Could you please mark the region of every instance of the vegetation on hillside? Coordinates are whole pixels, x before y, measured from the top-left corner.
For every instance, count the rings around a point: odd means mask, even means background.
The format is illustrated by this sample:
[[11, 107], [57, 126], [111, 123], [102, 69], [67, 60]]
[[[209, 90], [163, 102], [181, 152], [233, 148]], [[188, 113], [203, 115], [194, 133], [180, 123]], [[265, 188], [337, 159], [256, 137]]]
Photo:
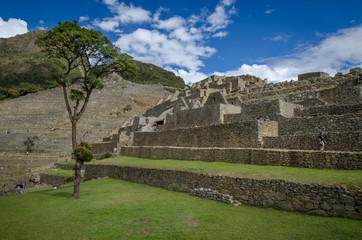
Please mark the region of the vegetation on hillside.
[[[43, 31], [32, 31], [24, 34], [9, 38], [0, 38], [0, 100], [15, 98], [24, 95], [59, 86], [59, 84], [51, 80], [56, 69], [63, 65], [65, 61], [55, 58], [48, 58], [34, 42]], [[130, 81], [142, 84], [155, 84], [159, 83], [165, 86], [177, 88], [183, 88], [185, 84], [182, 78], [178, 77], [173, 73], [165, 70], [152, 64], [148, 64], [136, 61], [140, 69], [138, 76], [132, 76], [125, 74], [121, 74], [124, 78]]]
[[128, 76], [124, 74], [123, 77], [124, 77], [130, 81], [137, 83], [144, 84], [155, 84], [159, 83], [165, 86], [173, 87], [178, 88], [184, 88], [185, 86], [184, 80], [180, 77], [175, 75], [173, 72], [167, 71], [155, 65], [148, 63], [144, 63], [139, 61], [135, 61], [138, 66], [140, 70], [138, 75], [136, 76]]

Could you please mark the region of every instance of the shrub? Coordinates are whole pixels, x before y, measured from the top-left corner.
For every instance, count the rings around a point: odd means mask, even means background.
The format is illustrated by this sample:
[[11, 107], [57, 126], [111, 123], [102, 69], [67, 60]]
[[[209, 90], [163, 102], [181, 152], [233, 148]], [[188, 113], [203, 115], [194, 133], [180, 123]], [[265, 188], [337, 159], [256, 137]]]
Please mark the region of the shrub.
[[91, 144], [85, 142], [81, 142], [76, 148], [74, 152], [75, 157], [77, 161], [86, 162], [88, 162], [92, 160], [93, 158], [93, 156], [91, 152], [90, 153], [91, 148]]
[[16, 89], [9, 89], [8, 92], [8, 96], [11, 98], [15, 98], [21, 95], [19, 93]]
[[99, 158], [99, 160], [101, 160], [112, 157], [112, 154], [110, 152], [106, 152], [102, 154]]
[[26, 147], [26, 151], [29, 153], [31, 153], [33, 150], [34, 145], [35, 147], [35, 141], [39, 138], [36, 136], [32, 136], [34, 137], [27, 137], [27, 141], [26, 139], [23, 143]]

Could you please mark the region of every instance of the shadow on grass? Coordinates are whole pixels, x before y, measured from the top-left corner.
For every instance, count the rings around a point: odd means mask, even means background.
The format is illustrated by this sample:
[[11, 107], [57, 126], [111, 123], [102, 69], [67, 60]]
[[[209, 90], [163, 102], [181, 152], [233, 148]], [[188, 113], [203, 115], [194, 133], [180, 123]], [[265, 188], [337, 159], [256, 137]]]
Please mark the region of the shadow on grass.
[[49, 189], [45, 190], [46, 189], [38, 191], [34, 192], [31, 193], [35, 194], [40, 194], [50, 196], [56, 197], [60, 197], [64, 198], [71, 197], [72, 192], [67, 191], [64, 189]]

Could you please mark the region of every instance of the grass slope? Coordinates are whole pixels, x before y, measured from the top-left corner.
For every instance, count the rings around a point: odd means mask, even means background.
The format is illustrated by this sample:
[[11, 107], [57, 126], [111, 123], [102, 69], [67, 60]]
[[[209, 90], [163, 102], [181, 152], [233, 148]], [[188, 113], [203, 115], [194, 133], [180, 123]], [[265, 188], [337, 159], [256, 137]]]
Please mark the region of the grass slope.
[[72, 192], [71, 184], [58, 190], [46, 189], [39, 190], [23, 195], [0, 197], [0, 238], [5, 240], [16, 239], [143, 239], [362, 239], [362, 222], [350, 219], [321, 217], [253, 207], [243, 206], [236, 207], [229, 205], [189, 196], [185, 193], [173, 192], [158, 188], [114, 179], [102, 179], [81, 184], [81, 198], [75, 202], [70, 196]]

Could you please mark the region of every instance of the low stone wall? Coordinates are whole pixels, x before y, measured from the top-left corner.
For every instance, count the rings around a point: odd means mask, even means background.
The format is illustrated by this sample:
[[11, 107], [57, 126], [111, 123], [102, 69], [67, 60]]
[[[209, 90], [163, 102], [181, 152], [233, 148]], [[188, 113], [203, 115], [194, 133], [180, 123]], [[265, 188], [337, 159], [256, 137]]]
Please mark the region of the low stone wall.
[[133, 146], [131, 147], [122, 147], [120, 154], [126, 156], [154, 159], [166, 159], [189, 160], [212, 162], [224, 162], [244, 164], [282, 166], [297, 167], [323, 169], [334, 169], [357, 170], [362, 170], [362, 153], [331, 152], [327, 151], [310, 151], [288, 150], [262, 149], [240, 148], [200, 148], [178, 147], [153, 147], [141, 146], [139, 147]]
[[362, 113], [358, 113], [354, 114], [336, 115], [331, 115], [312, 117], [297, 118], [287, 119], [279, 119], [279, 133], [281, 136], [286, 135], [291, 135], [311, 133], [318, 135], [320, 131], [327, 132], [356, 132], [362, 130], [362, 123], [361, 119]]
[[[269, 136], [275, 131], [278, 131], [277, 125], [270, 121], [262, 122], [264, 121], [248, 121], [235, 123], [214, 125], [202, 127], [177, 129], [154, 132], [134, 132], [133, 146], [172, 146], [195, 147], [258, 147], [261, 143], [259, 137], [264, 135]], [[269, 125], [273, 129], [270, 129], [264, 125]], [[264, 129], [262, 133], [260, 129]]]
[[[42, 173], [40, 173], [40, 183], [50, 185], [54, 187], [60, 188], [58, 187], [60, 187], [67, 182], [74, 180], [72, 176], [56, 175], [54, 175]], [[66, 165], [65, 163], [64, 165]]]
[[296, 117], [317, 116], [335, 115], [350, 114], [362, 113], [362, 104], [358, 104], [354, 105], [336, 105], [320, 106], [301, 109], [296, 109], [295, 112]]
[[256, 179], [224, 176], [176, 170], [142, 168], [107, 165], [84, 165], [85, 177], [92, 179], [106, 177], [116, 178], [163, 188], [175, 191], [189, 192], [194, 189], [205, 188], [212, 189], [223, 194], [229, 194], [236, 200], [244, 204], [282, 209], [316, 215], [345, 217], [357, 219], [362, 219], [362, 190], [356, 190], [353, 191], [341, 186], [328, 186], [275, 179]]
[[92, 154], [97, 155], [104, 154], [102, 153], [108, 152], [113, 153], [113, 149], [116, 148], [117, 148], [117, 142], [103, 142], [101, 143], [94, 143], [92, 144], [92, 148], [91, 150]]
[[[310, 150], [319, 150], [320, 147], [318, 137], [318, 133], [314, 134], [294, 135], [287, 136], [271, 137], [263, 137], [263, 146], [266, 148], [291, 149]], [[362, 151], [362, 146], [361, 144], [362, 140], [362, 136], [361, 132], [341, 132], [337, 133], [329, 132], [325, 132], [324, 135], [326, 139], [327, 143], [324, 150], [331, 151]]]

